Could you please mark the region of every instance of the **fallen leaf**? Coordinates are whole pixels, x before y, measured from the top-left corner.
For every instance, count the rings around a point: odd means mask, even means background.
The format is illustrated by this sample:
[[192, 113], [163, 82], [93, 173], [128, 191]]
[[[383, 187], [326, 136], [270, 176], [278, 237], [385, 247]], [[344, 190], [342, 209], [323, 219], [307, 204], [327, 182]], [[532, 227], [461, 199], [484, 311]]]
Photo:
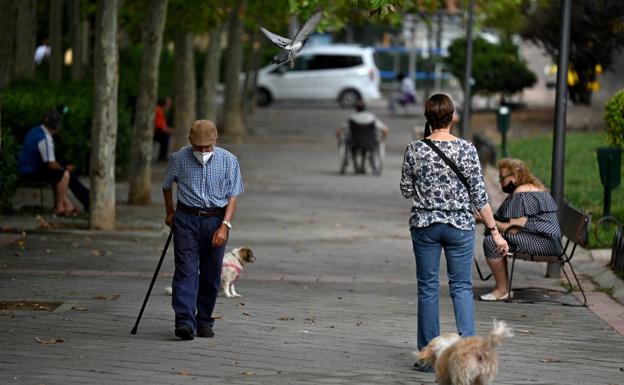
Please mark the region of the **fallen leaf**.
[[92, 255], [95, 256], [101, 256], [101, 252], [98, 250], [92, 250]]
[[242, 315], [249, 316], [251, 316], [251, 314], [244, 312], [243, 311]]
[[189, 376], [192, 374], [188, 371], [184, 370], [182, 370], [179, 374], [183, 376]]
[[109, 299], [107, 297], [102, 295], [100, 295], [92, 297], [97, 300], [105, 300]]
[[82, 306], [72, 306], [70, 310], [76, 311], [80, 311], [84, 312], [89, 310], [86, 307]]
[[241, 375], [250, 376], [255, 376], [256, 374], [255, 372], [251, 372], [245, 371], [246, 372], [242, 372]]
[[120, 294], [114, 294], [111, 296], [111, 300], [117, 300], [120, 296]]
[[286, 316], [283, 316], [279, 318], [279, 320], [286, 321], [295, 320], [295, 318]]
[[517, 333], [530, 334], [535, 334], [536, 332], [532, 330], [517, 330]]
[[43, 340], [37, 337], [35, 337], [35, 340], [39, 343], [45, 345], [49, 345], [53, 344], [62, 343], [64, 342], [64, 339], [60, 338], [55, 338], [47, 340]]
[[541, 362], [546, 363], [555, 363], [562, 362], [562, 361], [557, 359], [551, 358], [545, 358], [541, 360]]
[[217, 320], [221, 320], [222, 318], [222, 316], [220, 315], [213, 315], [213, 318]]

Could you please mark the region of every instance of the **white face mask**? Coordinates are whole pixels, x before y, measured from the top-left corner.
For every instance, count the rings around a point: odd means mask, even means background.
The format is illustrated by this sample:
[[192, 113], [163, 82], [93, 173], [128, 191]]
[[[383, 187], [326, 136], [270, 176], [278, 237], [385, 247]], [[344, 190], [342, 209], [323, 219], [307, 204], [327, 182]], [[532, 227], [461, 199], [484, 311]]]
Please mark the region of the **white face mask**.
[[193, 154], [198, 161], [204, 166], [213, 154], [213, 152], [207, 152], [193, 151]]

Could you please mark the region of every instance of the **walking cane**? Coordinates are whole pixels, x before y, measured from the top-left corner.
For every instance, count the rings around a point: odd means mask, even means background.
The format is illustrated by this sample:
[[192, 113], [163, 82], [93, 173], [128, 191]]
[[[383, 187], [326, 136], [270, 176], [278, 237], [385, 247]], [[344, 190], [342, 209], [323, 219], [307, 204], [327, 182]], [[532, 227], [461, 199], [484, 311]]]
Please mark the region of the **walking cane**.
[[173, 231], [170, 231], [168, 236], [166, 242], [156, 269], [145, 298], [141, 309], [138, 316], [135, 324], [131, 332], [133, 335], [137, 333], [137, 329], [147, 303], [148, 299], [150, 295], [157, 277], [171, 240], [172, 239]]

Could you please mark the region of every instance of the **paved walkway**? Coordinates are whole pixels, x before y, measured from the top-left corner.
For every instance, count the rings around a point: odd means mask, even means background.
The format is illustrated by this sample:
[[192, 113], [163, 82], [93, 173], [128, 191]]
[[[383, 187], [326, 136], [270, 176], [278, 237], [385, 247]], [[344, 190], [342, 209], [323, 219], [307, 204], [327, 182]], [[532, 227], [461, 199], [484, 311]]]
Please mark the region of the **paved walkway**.
[[[348, 113], [333, 107], [280, 105], [260, 111], [248, 122], [253, 135], [245, 144], [222, 143], [240, 157], [247, 190], [241, 198], [229, 247], [248, 245], [254, 250], [258, 261], [248, 267], [236, 288], [244, 297], [234, 300], [219, 298], [216, 310], [220, 320], [215, 327], [216, 337], [183, 342], [173, 337], [173, 314], [163, 289], [169, 282], [174, 267], [170, 250], [136, 336], [130, 333], [166, 237], [160, 186], [154, 183], [154, 205], [134, 208], [123, 203], [128, 188], [123, 182], [118, 185], [120, 232], [95, 232], [80, 230], [81, 220], [75, 221], [77, 229], [39, 229], [33, 216], [2, 217], [0, 240], [0, 302], [4, 307], [9, 300], [30, 300], [42, 304], [53, 301], [61, 305], [54, 310], [0, 310], [0, 384], [188, 384], [434, 384], [434, 376], [411, 371], [416, 330], [416, 298], [415, 269], [407, 225], [410, 202], [402, 198], [398, 189], [402, 153], [412, 134], [412, 126], [423, 122], [382, 116], [393, 129], [387, 147], [387, 160], [382, 176], [339, 176], [333, 130]], [[486, 333], [493, 317], [508, 321], [517, 334], [500, 348], [500, 372], [496, 384], [624, 384], [624, 337], [588, 308], [542, 303], [476, 303], [477, 333]], [[559, 293], [559, 281], [543, 278], [545, 265], [519, 262], [517, 285], [552, 289], [525, 293], [562, 302], [579, 303], [574, 296]], [[441, 330], [453, 331], [454, 323], [448, 288], [443, 280], [441, 303]], [[488, 292], [492, 283], [481, 283], [475, 275], [475, 294]], [[38, 201], [26, 191], [16, 201], [20, 202]], [[623, 308], [612, 301], [609, 309], [621, 312]], [[54, 225], [58, 220], [45, 215], [42, 219]], [[158, 181], [162, 168], [157, 166], [154, 180]], [[482, 269], [488, 269], [480, 256]]]

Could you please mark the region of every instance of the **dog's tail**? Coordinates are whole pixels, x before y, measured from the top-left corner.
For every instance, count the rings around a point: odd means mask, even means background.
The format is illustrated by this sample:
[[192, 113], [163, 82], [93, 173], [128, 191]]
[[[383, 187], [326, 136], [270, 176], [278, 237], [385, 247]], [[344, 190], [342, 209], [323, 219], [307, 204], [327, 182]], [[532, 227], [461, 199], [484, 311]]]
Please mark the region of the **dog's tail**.
[[502, 341], [505, 337], [513, 337], [512, 329], [508, 326], [506, 322], [493, 319], [493, 326], [489, 333], [485, 338], [486, 343], [492, 348], [499, 346]]

